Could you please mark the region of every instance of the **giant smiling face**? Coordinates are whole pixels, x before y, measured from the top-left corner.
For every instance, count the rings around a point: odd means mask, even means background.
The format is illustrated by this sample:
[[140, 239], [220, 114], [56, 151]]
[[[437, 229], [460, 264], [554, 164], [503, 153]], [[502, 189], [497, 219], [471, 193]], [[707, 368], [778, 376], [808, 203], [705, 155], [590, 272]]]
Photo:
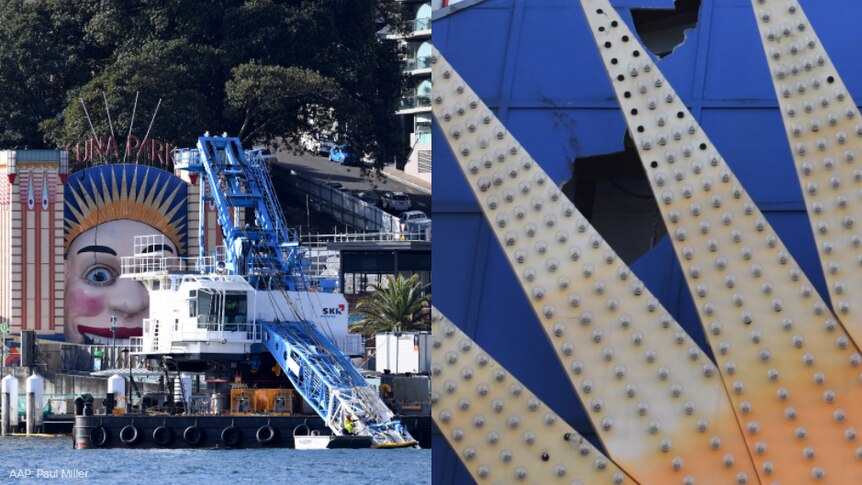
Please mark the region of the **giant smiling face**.
[[65, 336], [67, 341], [78, 343], [112, 343], [111, 320], [116, 320], [116, 337], [121, 340], [142, 335], [143, 319], [148, 316], [148, 295], [142, 284], [133, 280], [120, 278], [122, 258], [133, 254], [135, 236], [164, 235], [164, 246], [139, 249], [161, 251], [168, 257], [182, 256], [185, 241], [187, 187], [185, 182], [169, 172], [141, 165], [110, 164], [92, 167], [70, 175], [65, 187], [64, 216], [66, 273], [65, 292]]
[[[117, 339], [123, 340], [133, 336], [141, 336], [143, 319], [147, 317], [149, 306], [148, 295], [142, 283], [129, 279], [120, 278], [122, 257], [133, 255], [133, 241], [135, 236], [150, 235], [159, 232], [150, 226], [133, 220], [116, 220], [100, 224], [82, 233], [72, 241], [67, 253], [66, 264], [65, 308], [65, 337], [68, 342], [83, 343], [111, 343], [111, 316], [116, 317]], [[168, 256], [177, 254], [177, 249], [169, 241], [164, 246], [147, 250], [161, 250]]]

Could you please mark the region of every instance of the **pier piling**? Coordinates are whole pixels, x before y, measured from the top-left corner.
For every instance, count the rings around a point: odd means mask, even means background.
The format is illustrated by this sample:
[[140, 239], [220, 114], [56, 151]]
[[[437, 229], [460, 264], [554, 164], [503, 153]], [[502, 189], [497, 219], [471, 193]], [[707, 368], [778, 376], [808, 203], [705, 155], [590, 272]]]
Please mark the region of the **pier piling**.
[[10, 393], [6, 392], [2, 392], [2, 415], [0, 415], [0, 435], [5, 436], [9, 434], [11, 430], [10, 414]]
[[12, 433], [18, 425], [18, 379], [12, 375], [8, 375], [0, 381], [0, 392], [2, 392], [2, 414], [0, 417], [0, 435], [4, 436]]
[[26, 432], [28, 435], [41, 432], [41, 428], [43, 420], [42, 411], [43, 406], [42, 403], [44, 391], [44, 381], [42, 377], [34, 374], [27, 378], [26, 383]]

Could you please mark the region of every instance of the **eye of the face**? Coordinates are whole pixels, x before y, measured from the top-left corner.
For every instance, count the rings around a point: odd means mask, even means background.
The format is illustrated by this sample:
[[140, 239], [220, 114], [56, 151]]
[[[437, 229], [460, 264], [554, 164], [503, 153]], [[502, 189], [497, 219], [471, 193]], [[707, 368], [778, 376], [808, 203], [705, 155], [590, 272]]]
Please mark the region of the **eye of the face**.
[[105, 286], [113, 284], [116, 278], [116, 272], [112, 269], [103, 265], [93, 265], [83, 275], [85, 282], [94, 286]]

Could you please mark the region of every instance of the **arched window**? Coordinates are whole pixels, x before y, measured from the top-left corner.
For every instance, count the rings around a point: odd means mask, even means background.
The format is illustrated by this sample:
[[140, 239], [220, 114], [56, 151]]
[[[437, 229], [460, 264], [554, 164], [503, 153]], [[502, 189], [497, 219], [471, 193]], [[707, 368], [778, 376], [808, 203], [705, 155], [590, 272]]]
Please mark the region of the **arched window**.
[[430, 96], [432, 89], [432, 84], [431, 80], [426, 79], [421, 82], [417, 87], [417, 95], [422, 96]]
[[430, 79], [426, 79], [417, 85], [416, 92], [417, 107], [430, 107], [431, 103], [432, 83]]
[[431, 68], [432, 44], [428, 41], [424, 41], [419, 47], [416, 52], [417, 69], [422, 69]]
[[420, 19], [427, 18], [431, 18], [432, 14], [432, 9], [431, 4], [432, 3], [428, 2], [421, 5], [417, 11], [416, 19]]

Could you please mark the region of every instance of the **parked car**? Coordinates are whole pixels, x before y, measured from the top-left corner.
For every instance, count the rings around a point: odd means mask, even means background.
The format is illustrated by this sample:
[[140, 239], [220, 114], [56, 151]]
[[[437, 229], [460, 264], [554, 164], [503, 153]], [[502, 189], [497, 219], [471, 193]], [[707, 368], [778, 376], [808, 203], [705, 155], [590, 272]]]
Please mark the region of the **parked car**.
[[370, 192], [359, 191], [354, 193], [354, 196], [358, 198], [370, 206], [375, 206], [378, 198], [372, 193]]
[[431, 241], [431, 229], [432, 223], [431, 219], [425, 218], [423, 219], [415, 219], [409, 222], [404, 226], [403, 231], [405, 233], [404, 240], [420, 240]]
[[355, 153], [352, 152], [350, 148], [345, 145], [336, 145], [331, 148], [329, 156], [330, 160], [346, 166], [356, 165], [361, 163]]
[[405, 225], [411, 222], [417, 221], [423, 219], [428, 219], [427, 215], [423, 211], [415, 210], [410, 210], [402, 213], [399, 217], [401, 224]]
[[431, 224], [432, 222], [423, 211], [415, 210], [402, 213], [399, 217], [402, 231], [406, 235], [406, 239], [411, 240], [430, 240]]
[[409, 196], [401, 192], [386, 192], [381, 198], [380, 203], [381, 207], [385, 210], [401, 212], [410, 210], [412, 203]]
[[319, 155], [324, 156], [329, 156], [331, 150], [335, 145], [331, 132], [324, 131], [318, 134], [317, 138], [318, 138], [317, 148], [316, 150]]

